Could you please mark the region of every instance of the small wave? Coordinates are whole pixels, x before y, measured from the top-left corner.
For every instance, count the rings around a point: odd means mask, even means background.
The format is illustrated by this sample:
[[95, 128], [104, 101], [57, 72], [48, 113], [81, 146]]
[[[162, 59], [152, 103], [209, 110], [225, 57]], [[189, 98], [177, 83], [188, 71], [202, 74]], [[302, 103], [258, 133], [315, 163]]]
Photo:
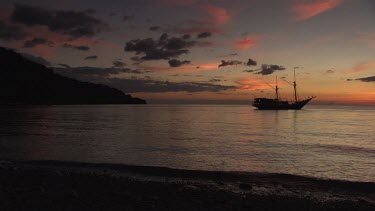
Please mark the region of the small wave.
[[325, 149], [341, 151], [348, 152], [355, 152], [369, 154], [375, 155], [375, 149], [360, 147], [356, 146], [340, 145], [322, 144], [315, 144], [314, 146], [319, 148], [323, 148]]

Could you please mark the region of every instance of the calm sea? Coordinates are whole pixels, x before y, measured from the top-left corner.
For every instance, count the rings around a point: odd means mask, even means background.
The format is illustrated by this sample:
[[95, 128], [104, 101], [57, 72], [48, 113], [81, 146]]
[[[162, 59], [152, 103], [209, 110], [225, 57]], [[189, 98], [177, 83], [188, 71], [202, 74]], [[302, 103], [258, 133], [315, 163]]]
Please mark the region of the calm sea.
[[375, 181], [375, 107], [306, 106], [304, 110], [294, 111], [258, 111], [249, 106], [217, 105], [92, 105], [84, 106], [0, 107], [0, 159], [41, 160], [55, 160], [130, 164], [192, 169], [235, 171], [273, 172], [357, 181]]

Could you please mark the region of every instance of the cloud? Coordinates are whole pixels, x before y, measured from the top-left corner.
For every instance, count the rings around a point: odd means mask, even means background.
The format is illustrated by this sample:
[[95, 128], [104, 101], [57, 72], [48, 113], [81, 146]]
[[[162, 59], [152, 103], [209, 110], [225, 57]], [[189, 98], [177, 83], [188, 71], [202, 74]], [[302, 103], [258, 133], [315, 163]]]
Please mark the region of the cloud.
[[[236, 60], [231, 60], [227, 61], [225, 60], [221, 60], [221, 64], [218, 65], [219, 69], [221, 67], [237, 65], [255, 66], [257, 65], [257, 62], [254, 60], [250, 59], [249, 58], [247, 62], [244, 62]], [[245, 70], [242, 72], [253, 72], [253, 70]]]
[[24, 46], [22, 47], [27, 48], [32, 48], [38, 45], [42, 45], [47, 44], [48, 46], [52, 46], [54, 43], [44, 38], [34, 38], [31, 40], [27, 40], [24, 42]]
[[227, 57], [238, 56], [238, 53], [231, 53], [229, 54], [217, 56], [219, 58], [223, 58]]
[[83, 59], [85, 60], [97, 60], [98, 58], [98, 56], [94, 55], [90, 56], [88, 56]]
[[173, 60], [169, 60], [168, 62], [171, 68], [172, 67], [179, 67], [183, 65], [190, 64], [191, 62], [192, 61], [185, 60], [181, 61], [176, 59], [171, 59]]
[[205, 82], [176, 82], [160, 81], [148, 79], [138, 79], [134, 78], [128, 79], [112, 78], [107, 80], [106, 84], [111, 86], [122, 90], [128, 93], [145, 92], [157, 93], [172, 92], [187, 92], [191, 93], [198, 92], [217, 92], [229, 90], [234, 90], [238, 87], [234, 86], [229, 86], [221, 85]]
[[347, 79], [347, 81], [360, 80], [358, 81], [367, 82], [375, 82], [375, 76], [371, 76], [369, 77], [354, 79]]
[[88, 66], [80, 67], [71, 67], [67, 66], [69, 67], [59, 68], [54, 68], [54, 71], [59, 74], [70, 77], [78, 79], [87, 81], [92, 80], [96, 78], [106, 78], [112, 75], [116, 75], [124, 73], [133, 74], [142, 74], [147, 72], [149, 71], [143, 71], [134, 69], [126, 68], [114, 68], [116, 67], [109, 68], [87, 67]]
[[119, 61], [113, 61], [113, 66], [116, 68], [121, 68], [127, 65], [126, 64], [126, 63]]
[[7, 40], [21, 40], [25, 39], [28, 35], [20, 26], [12, 24], [8, 24], [0, 20], [0, 39]]
[[199, 33], [197, 36], [197, 38], [206, 38], [211, 36], [212, 34], [209, 32], [201, 32], [203, 33]]
[[261, 69], [251, 69], [249, 70], [243, 70], [243, 72], [249, 72], [250, 73], [259, 71]]
[[185, 34], [181, 37], [184, 39], [190, 39], [191, 37], [191, 35], [189, 34]]
[[148, 78], [138, 78], [134, 77], [130, 78], [118, 78], [112, 76], [124, 73], [129, 73], [138, 74], [145, 73], [145, 71], [136, 70], [132, 70], [127, 68], [123, 69], [115, 68], [107, 68], [85, 67], [77, 67], [75, 68], [55, 68], [54, 71], [59, 74], [69, 77], [84, 81], [108, 85], [112, 87], [120, 89], [126, 93], [147, 92], [157, 93], [172, 92], [218, 92], [228, 90], [233, 90], [237, 88], [236, 86], [229, 86], [221, 85], [205, 82], [174, 82], [155, 80]]
[[196, 42], [187, 40], [179, 37], [170, 37], [165, 33], [160, 36], [159, 40], [155, 40], [151, 38], [144, 39], [140, 39], [132, 40], [126, 43], [125, 50], [129, 52], [134, 52], [138, 55], [144, 55], [139, 59], [144, 60], [167, 60], [178, 57], [183, 54], [187, 54], [189, 52], [188, 48], [191, 48]]
[[23, 24], [27, 26], [47, 26], [50, 31], [58, 33], [65, 35], [68, 35], [73, 38], [85, 37], [90, 37], [95, 35], [107, 27], [107, 25], [100, 20], [92, 16], [93, 12], [91, 11], [80, 11], [82, 12], [59, 10], [48, 10], [41, 7], [36, 7], [20, 4], [15, 4], [15, 8], [12, 14], [11, 18], [14, 22]]
[[258, 41], [257, 40], [261, 37], [257, 36], [248, 36], [244, 38], [236, 41], [232, 44], [236, 47], [239, 48], [246, 50], [257, 45], [258, 43]]
[[299, 1], [298, 4], [294, 5], [291, 9], [295, 14], [296, 15], [295, 20], [300, 21], [305, 20], [313, 17], [319, 14], [327, 11], [336, 7], [343, 2], [341, 1], [343, 0], [313, 0], [309, 2], [303, 1]]
[[225, 8], [216, 6], [217, 5], [209, 4], [204, 4], [206, 5], [202, 5], [201, 8], [204, 12], [210, 16], [212, 20], [215, 24], [225, 24], [230, 20], [230, 16], [228, 12]]
[[214, 82], [212, 83], [216, 82], [220, 82], [221, 80], [222, 79], [212, 78], [214, 79], [210, 79], [209, 82]]
[[232, 60], [228, 61], [224, 60], [221, 60], [221, 64], [218, 65], [219, 69], [221, 67], [230, 66], [243, 64], [243, 62], [236, 60]]
[[79, 46], [77, 46], [65, 43], [65, 44], [62, 45], [62, 47], [67, 48], [69, 48], [82, 51], [86, 51], [90, 50], [90, 47], [81, 45]]
[[276, 71], [281, 71], [286, 69], [283, 66], [275, 65], [262, 64], [261, 68], [262, 69], [254, 74], [269, 75], [275, 72]]
[[258, 63], [254, 60], [250, 59], [248, 59], [247, 66], [256, 66], [257, 64]]
[[344, 71], [344, 73], [355, 73], [364, 72], [366, 71], [375, 69], [375, 62], [371, 61], [367, 62], [364, 62], [359, 64], [352, 68], [348, 70]]

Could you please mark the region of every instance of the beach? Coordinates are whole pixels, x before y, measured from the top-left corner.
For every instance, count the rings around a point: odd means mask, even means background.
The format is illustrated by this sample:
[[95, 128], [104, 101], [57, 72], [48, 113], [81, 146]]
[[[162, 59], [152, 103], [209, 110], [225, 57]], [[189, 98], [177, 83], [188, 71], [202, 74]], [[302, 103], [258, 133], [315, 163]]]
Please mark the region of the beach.
[[328, 180], [284, 174], [240, 172], [205, 171], [175, 169], [160, 167], [152, 167], [115, 164], [101, 164], [70, 162], [46, 161], [5, 161], [0, 162], [0, 204], [3, 210], [375, 210], [375, 183], [365, 182], [355, 182], [335, 180]]

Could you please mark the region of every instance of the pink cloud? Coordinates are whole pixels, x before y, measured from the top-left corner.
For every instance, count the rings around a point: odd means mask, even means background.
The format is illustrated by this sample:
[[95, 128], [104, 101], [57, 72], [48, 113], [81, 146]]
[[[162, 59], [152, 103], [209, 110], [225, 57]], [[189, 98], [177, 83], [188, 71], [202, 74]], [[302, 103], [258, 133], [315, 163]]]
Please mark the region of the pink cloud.
[[259, 38], [260, 40], [260, 36], [248, 36], [244, 38], [236, 41], [233, 44], [235, 47], [240, 48], [244, 50], [246, 50], [257, 45], [258, 43]]
[[219, 7], [212, 4], [206, 4], [201, 6], [201, 9], [210, 16], [213, 22], [217, 24], [225, 24], [230, 20], [230, 16], [228, 12], [225, 8]]
[[364, 62], [359, 64], [352, 68], [348, 70], [344, 71], [344, 73], [356, 73], [363, 72], [375, 69], [375, 63], [374, 61], [370, 61], [368, 62]]
[[311, 1], [307, 2], [304, 0], [298, 0], [299, 3], [293, 6], [291, 9], [296, 15], [295, 19], [298, 21], [305, 20], [313, 17], [319, 14], [327, 11], [336, 7], [343, 2], [341, 1], [343, 0], [309, 0]]

